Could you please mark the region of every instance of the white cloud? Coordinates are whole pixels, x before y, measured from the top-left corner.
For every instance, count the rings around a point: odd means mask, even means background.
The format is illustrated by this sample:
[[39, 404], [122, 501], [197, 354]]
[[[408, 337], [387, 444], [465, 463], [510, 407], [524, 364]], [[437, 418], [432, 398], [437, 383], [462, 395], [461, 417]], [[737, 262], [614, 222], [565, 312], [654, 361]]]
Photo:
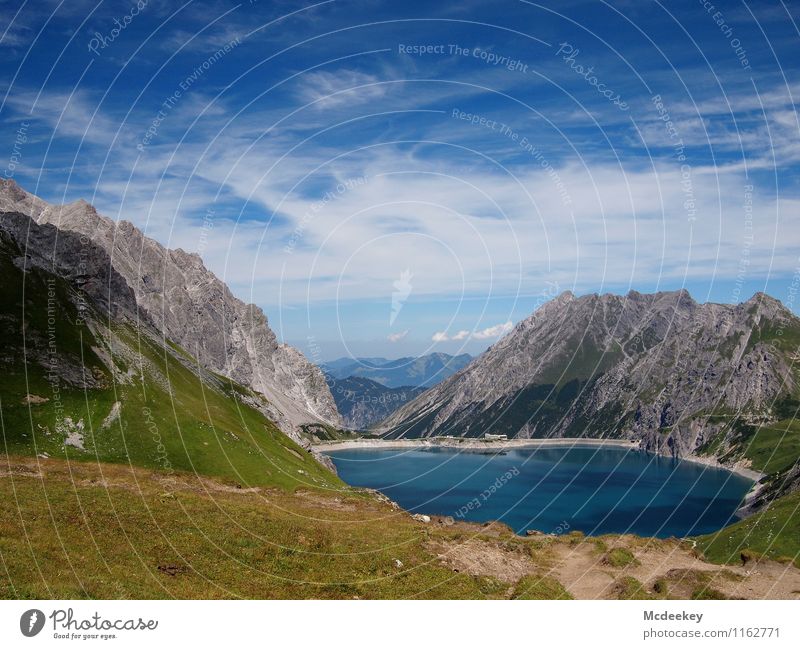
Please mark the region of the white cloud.
[[507, 321], [507, 322], [495, 325], [476, 332], [473, 334], [473, 338], [481, 340], [500, 337], [511, 331], [513, 327], [512, 321]]
[[472, 333], [467, 330], [460, 330], [451, 337], [445, 331], [433, 333], [432, 342], [462, 341], [470, 337], [479, 340], [491, 339], [499, 337], [511, 331], [513, 325], [511, 321], [488, 327]]
[[345, 69], [333, 72], [325, 71], [316, 71], [307, 73], [302, 76], [298, 91], [299, 98], [306, 103], [313, 103], [317, 109], [327, 109], [340, 106], [348, 106], [375, 101], [383, 98], [387, 91], [387, 85], [382, 83], [378, 77], [358, 71]]
[[[233, 125], [224, 126], [225, 111], [216, 110], [192, 130], [192, 137], [176, 148], [169, 129], [181, 125], [178, 113], [169, 115], [152, 146], [137, 160], [135, 147], [116, 146], [98, 181], [99, 195], [83, 194], [109, 215], [130, 219], [166, 245], [196, 249], [207, 208], [215, 206], [214, 226], [204, 243], [203, 260], [243, 298], [278, 312], [289, 305], [387, 299], [386, 289], [405, 268], [414, 267], [414, 296], [515, 296], [552, 281], [578, 292], [614, 290], [621, 286], [660, 285], [669, 288], [700, 278], [711, 283], [735, 279], [745, 262], [747, 278], [793, 275], [800, 242], [800, 201], [759, 182], [753, 193], [754, 219], [743, 210], [747, 180], [742, 166], [693, 166], [690, 189], [697, 221], [689, 221], [686, 190], [672, 152], [648, 166], [625, 166], [590, 157], [567, 163], [551, 161], [572, 202], [566, 207], [550, 173], [535, 163], [501, 169], [479, 166], [471, 154], [462, 159], [451, 149], [405, 147], [389, 143], [346, 152], [319, 139], [294, 149], [300, 137], [324, 125], [322, 112], [306, 110], [294, 121], [279, 122], [281, 111], [266, 109], [239, 117]], [[42, 92], [34, 116], [67, 137], [87, 137], [82, 146], [104, 155], [119, 125], [102, 110], [95, 115], [92, 97], [79, 90], [67, 104], [68, 94]], [[324, 72], [306, 76], [304, 83], [315, 80], [317, 94], [371, 82], [368, 75]], [[789, 130], [795, 118], [779, 95], [766, 97], [775, 123]], [[122, 131], [120, 140], [138, 141], [153, 115], [149, 108]], [[467, 340], [480, 323], [457, 321], [467, 328], [451, 335], [440, 331], [434, 341]], [[37, 93], [15, 93], [12, 108], [26, 115]], [[199, 90], [177, 109], [193, 114], [207, 98]], [[793, 155], [798, 151], [796, 134], [777, 144]], [[366, 180], [336, 194], [336, 183], [357, 178]], [[335, 191], [337, 198], [314, 210], [326, 190]], [[296, 230], [300, 232], [290, 254], [284, 250]], [[752, 127], [747, 137], [761, 137], [763, 127]], [[485, 329], [471, 337], [494, 336]], [[60, 188], [47, 187], [50, 199]]]
[[388, 341], [394, 343], [398, 342], [404, 339], [408, 334], [410, 330], [404, 330], [406, 331], [395, 333], [390, 334], [386, 337]]

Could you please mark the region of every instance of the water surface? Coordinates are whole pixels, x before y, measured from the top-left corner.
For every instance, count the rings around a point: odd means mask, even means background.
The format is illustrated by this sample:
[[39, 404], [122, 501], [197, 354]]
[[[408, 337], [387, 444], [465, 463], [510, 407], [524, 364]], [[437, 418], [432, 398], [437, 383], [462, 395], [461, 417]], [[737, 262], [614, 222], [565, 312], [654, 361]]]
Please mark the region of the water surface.
[[734, 514], [753, 483], [748, 479], [724, 470], [624, 449], [580, 447], [541, 447], [490, 455], [455, 449], [346, 449], [329, 452], [342, 479], [352, 485], [378, 489], [409, 511], [449, 516], [471, 521], [501, 520], [521, 534], [530, 529], [559, 533], [577, 530], [593, 535], [628, 532], [644, 536], [679, 537], [716, 531], [735, 520]]

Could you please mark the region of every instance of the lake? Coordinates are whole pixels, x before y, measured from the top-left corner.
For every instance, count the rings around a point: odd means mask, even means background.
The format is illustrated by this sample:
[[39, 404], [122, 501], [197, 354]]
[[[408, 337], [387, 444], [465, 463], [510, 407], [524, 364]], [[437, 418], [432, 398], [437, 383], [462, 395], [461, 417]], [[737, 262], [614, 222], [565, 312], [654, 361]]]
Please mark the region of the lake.
[[735, 520], [735, 512], [754, 482], [729, 471], [625, 449], [590, 447], [548, 447], [514, 449], [498, 455], [452, 449], [345, 449], [328, 452], [343, 480], [352, 485], [378, 489], [407, 510], [418, 513], [452, 516], [457, 520], [478, 521], [501, 520], [522, 535], [529, 529], [558, 533], [579, 530], [590, 536], [611, 533], [632, 533], [643, 536], [678, 537], [714, 532]]

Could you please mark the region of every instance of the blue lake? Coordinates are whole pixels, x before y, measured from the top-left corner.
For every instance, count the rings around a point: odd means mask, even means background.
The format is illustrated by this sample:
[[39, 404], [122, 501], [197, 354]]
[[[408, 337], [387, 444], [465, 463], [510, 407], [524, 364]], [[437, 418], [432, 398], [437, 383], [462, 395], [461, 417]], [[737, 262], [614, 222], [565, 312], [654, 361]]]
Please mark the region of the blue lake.
[[735, 520], [735, 513], [753, 482], [727, 471], [631, 450], [583, 447], [548, 447], [510, 450], [503, 454], [488, 454], [451, 449], [345, 449], [329, 453], [342, 479], [352, 485], [378, 489], [409, 511], [447, 516], [472, 521], [501, 520], [521, 534], [530, 529], [558, 533], [580, 530], [586, 534], [632, 533], [644, 536], [677, 537], [714, 532]]

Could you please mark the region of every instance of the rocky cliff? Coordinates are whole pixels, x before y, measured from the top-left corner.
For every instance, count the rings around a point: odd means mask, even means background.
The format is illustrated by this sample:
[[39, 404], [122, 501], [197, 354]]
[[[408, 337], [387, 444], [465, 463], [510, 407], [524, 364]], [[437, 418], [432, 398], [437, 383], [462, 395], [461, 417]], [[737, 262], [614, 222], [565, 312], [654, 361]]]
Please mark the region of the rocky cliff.
[[568, 291], [539, 309], [467, 367], [401, 408], [380, 424], [375, 430], [390, 437], [446, 435], [481, 436], [485, 433], [504, 433], [514, 437], [620, 437], [640, 440], [644, 449], [678, 457], [704, 453], [721, 458], [741, 436], [742, 428], [779, 419], [774, 411], [783, 410], [798, 395], [798, 378], [795, 366], [800, 335], [800, 321], [776, 300], [762, 293], [739, 305], [698, 304], [685, 290], [645, 295], [633, 291], [625, 295], [591, 295], [576, 297]]
[[[87, 285], [95, 302], [105, 308], [112, 317], [123, 314], [156, 329], [163, 338], [178, 345], [196, 357], [202, 367], [228, 377], [264, 395], [269, 402], [264, 407], [281, 428], [294, 435], [302, 424], [318, 422], [339, 427], [341, 420], [322, 372], [294, 348], [278, 342], [262, 309], [235, 298], [224, 283], [206, 268], [198, 255], [169, 249], [149, 238], [127, 221], [113, 222], [82, 200], [65, 205], [52, 205], [24, 191], [12, 181], [0, 180], [0, 211], [28, 216], [39, 226], [53, 226], [53, 230], [35, 227], [36, 236], [30, 237], [24, 220], [7, 214], [5, 222], [31, 260], [39, 259], [38, 263], [52, 263], [52, 246], [59, 245], [57, 261], [59, 275], [80, 276]], [[68, 249], [55, 232], [65, 232]]]

